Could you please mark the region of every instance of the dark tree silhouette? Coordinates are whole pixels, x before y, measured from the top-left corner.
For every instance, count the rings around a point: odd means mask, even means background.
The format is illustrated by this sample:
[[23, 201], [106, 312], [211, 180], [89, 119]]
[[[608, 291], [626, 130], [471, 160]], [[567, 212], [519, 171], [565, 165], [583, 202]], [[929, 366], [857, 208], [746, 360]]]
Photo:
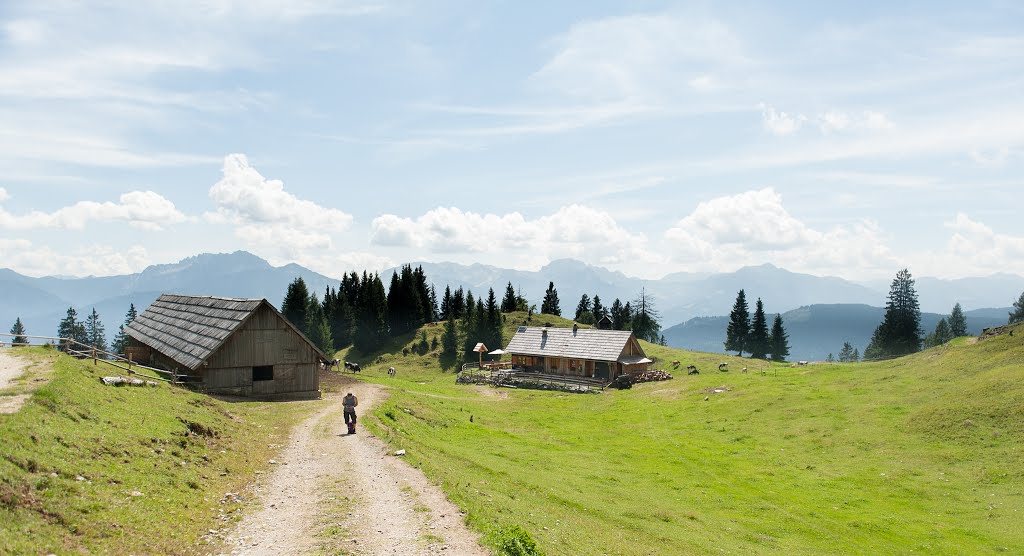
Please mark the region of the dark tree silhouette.
[[748, 337], [750, 328], [749, 317], [749, 309], [746, 300], [745, 292], [742, 288], [738, 293], [731, 312], [730, 313], [730, 319], [727, 329], [727, 334], [724, 346], [726, 351], [736, 351], [740, 357], [744, 351], [749, 351], [747, 347]]
[[785, 361], [789, 355], [790, 351], [788, 340], [788, 335], [785, 329], [781, 315], [776, 314], [773, 324], [769, 341], [771, 357], [772, 361], [780, 362]]
[[545, 293], [542, 303], [541, 310], [541, 314], [549, 314], [557, 316], [561, 316], [561, 313], [557, 291], [554, 286], [553, 282], [549, 282], [549, 286]]

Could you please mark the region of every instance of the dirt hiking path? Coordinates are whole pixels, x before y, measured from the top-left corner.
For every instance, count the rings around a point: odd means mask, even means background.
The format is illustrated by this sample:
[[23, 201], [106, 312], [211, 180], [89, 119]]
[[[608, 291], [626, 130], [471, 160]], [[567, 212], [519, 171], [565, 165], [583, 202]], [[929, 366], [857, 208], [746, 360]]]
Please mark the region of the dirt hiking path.
[[[31, 363], [31, 360], [13, 356], [8, 353], [8, 348], [0, 348], [0, 390], [6, 389], [11, 382], [23, 374]], [[0, 396], [0, 414], [16, 413], [30, 396], [30, 394], [20, 394], [18, 395], [8, 395]]]
[[385, 445], [362, 427], [362, 420], [384, 395], [380, 388], [367, 384], [352, 384], [344, 390], [353, 392], [359, 399], [360, 426], [356, 435], [343, 434], [341, 394], [330, 394], [311, 417], [297, 427], [267, 480], [256, 488], [262, 508], [245, 516], [226, 540], [232, 555], [293, 555], [327, 553], [362, 555], [490, 555], [479, 543], [479, 536], [466, 528], [461, 512], [419, 471], [388, 451]]

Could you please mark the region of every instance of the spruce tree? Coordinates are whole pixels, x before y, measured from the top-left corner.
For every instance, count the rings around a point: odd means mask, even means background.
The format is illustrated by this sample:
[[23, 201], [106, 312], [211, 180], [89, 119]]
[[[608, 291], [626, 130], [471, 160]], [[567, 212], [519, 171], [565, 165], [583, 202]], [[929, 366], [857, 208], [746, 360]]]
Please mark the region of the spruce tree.
[[66, 351], [70, 348], [71, 350], [80, 351], [88, 344], [88, 340], [84, 323], [77, 321], [77, 312], [73, 307], [69, 307], [65, 318], [60, 321], [58, 328], [57, 335], [60, 339], [58, 347], [61, 351]]
[[450, 307], [453, 318], [458, 319], [463, 317], [466, 309], [466, 302], [465, 295], [461, 286], [453, 292]]
[[94, 307], [86, 320], [85, 325], [85, 330], [87, 339], [86, 343], [91, 347], [100, 351], [106, 351], [107, 347], [105, 333], [105, 328], [101, 321], [95, 308]]
[[859, 350], [858, 348], [854, 348], [853, 354], [851, 360], [851, 362], [859, 362], [860, 360], [860, 355]]
[[738, 355], [742, 357], [742, 353], [749, 350], [747, 345], [750, 328], [749, 317], [749, 311], [745, 296], [745, 292], [742, 288], [738, 293], [731, 312], [730, 313], [730, 319], [727, 329], [727, 336], [724, 345], [726, 351], [736, 351]]
[[960, 303], [956, 303], [950, 314], [948, 321], [950, 334], [951, 338], [958, 338], [968, 335], [966, 318], [961, 307]]
[[1013, 305], [1013, 311], [1009, 313], [1008, 324], [1012, 324], [1017, 322], [1024, 321], [1024, 292], [1022, 292], [1018, 300]]
[[16, 321], [10, 330], [10, 332], [13, 336], [11, 340], [12, 345], [28, 344], [28, 340], [24, 326], [19, 317], [16, 317]]
[[443, 320], [448, 320], [451, 312], [452, 300], [452, 294], [450, 286], [446, 285], [445, 291], [441, 300], [440, 307], [440, 318]]
[[600, 321], [601, 317], [602, 318], [608, 314], [608, 310], [602, 303], [598, 295], [594, 295], [593, 300], [592, 307], [592, 311], [594, 318], [595, 322]]
[[632, 331], [636, 337], [654, 343], [659, 343], [660, 324], [659, 319], [660, 315], [655, 308], [652, 296], [646, 293], [646, 291], [643, 287], [633, 303], [635, 310], [631, 320]]
[[785, 329], [782, 318], [780, 314], [776, 314], [774, 320], [769, 341], [770, 347], [771, 360], [777, 362], [784, 362], [790, 353], [788, 341], [788, 335]]
[[750, 357], [756, 359], [766, 359], [770, 349], [769, 340], [769, 334], [766, 317], [763, 306], [762, 300], [758, 298], [755, 305], [755, 311], [749, 332], [747, 350], [751, 353]]
[[920, 308], [913, 280], [909, 270], [903, 269], [897, 273], [896, 277], [892, 282], [886, 306], [886, 311], [882, 322], [877, 330], [880, 342], [877, 347], [881, 356], [900, 356], [920, 351], [922, 342], [920, 327]]
[[305, 282], [301, 277], [296, 277], [287, 288], [286, 293], [281, 305], [281, 312], [286, 319], [304, 333], [309, 332], [304, 328], [307, 318], [308, 301], [310, 294]]
[[510, 281], [507, 284], [505, 293], [501, 303], [501, 312], [506, 313], [512, 312], [517, 310], [517, 303], [516, 294]]
[[137, 311], [132, 302], [122, 325], [119, 325], [117, 333], [111, 345], [111, 351], [116, 354], [124, 355], [128, 341], [128, 337], [125, 329], [137, 316]]
[[585, 292], [581, 297], [581, 298], [577, 306], [574, 318], [577, 321], [579, 321], [582, 314], [586, 312], [591, 314], [591, 309], [592, 307], [590, 298]]
[[442, 361], [448, 360], [454, 362], [457, 358], [459, 342], [457, 329], [454, 314], [450, 314], [445, 322], [443, 332], [441, 338], [441, 357]]
[[493, 288], [491, 288], [485, 305], [486, 331], [486, 338], [485, 343], [493, 350], [503, 347], [503, 337], [502, 314], [494, 293]]
[[610, 309], [610, 317], [612, 321], [612, 329], [617, 330], [624, 330], [628, 324], [630, 319], [620, 300], [616, 297]]
[[543, 314], [549, 314], [557, 316], [561, 316], [561, 313], [557, 291], [552, 282], [550, 282], [542, 301], [541, 312]]
[[353, 334], [353, 345], [358, 349], [365, 352], [374, 350], [387, 339], [388, 334], [387, 319], [387, 303], [383, 284], [378, 274], [370, 276], [365, 270], [360, 283], [355, 313], [356, 317]]
[[329, 357], [333, 357], [335, 351], [330, 327], [322, 306], [315, 293], [309, 297], [306, 315], [306, 320], [304, 327], [307, 331], [307, 336], [311, 342], [319, 348], [323, 353]]
[[838, 362], [850, 362], [853, 356], [854, 347], [848, 342], [844, 342], [842, 348], [839, 352], [838, 357]]

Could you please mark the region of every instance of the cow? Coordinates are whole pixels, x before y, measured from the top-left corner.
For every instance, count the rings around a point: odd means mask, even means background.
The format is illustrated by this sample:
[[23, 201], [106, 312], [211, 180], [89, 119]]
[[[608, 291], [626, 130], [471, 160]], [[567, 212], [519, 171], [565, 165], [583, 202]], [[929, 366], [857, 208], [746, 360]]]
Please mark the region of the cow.
[[724, 362], [719, 364], [718, 369], [721, 372], [727, 372], [728, 370], [728, 363]]
[[699, 371], [696, 366], [692, 365], [688, 365], [687, 369], [688, 371], [687, 375], [695, 375], [699, 374]]
[[390, 377], [394, 377], [396, 373], [396, 371], [394, 367], [393, 366], [388, 368], [388, 374]]

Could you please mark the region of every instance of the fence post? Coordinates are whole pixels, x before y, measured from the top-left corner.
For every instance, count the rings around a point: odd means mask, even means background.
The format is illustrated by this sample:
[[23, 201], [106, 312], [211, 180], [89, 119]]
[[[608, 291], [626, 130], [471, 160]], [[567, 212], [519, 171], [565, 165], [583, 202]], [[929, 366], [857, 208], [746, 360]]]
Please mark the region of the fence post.
[[129, 351], [127, 359], [128, 365], [128, 370], [130, 376], [133, 372], [131, 366], [132, 368], [132, 355]]
[[94, 366], [98, 365], [97, 358], [96, 349], [94, 346], [92, 349], [92, 357], [94, 360]]

